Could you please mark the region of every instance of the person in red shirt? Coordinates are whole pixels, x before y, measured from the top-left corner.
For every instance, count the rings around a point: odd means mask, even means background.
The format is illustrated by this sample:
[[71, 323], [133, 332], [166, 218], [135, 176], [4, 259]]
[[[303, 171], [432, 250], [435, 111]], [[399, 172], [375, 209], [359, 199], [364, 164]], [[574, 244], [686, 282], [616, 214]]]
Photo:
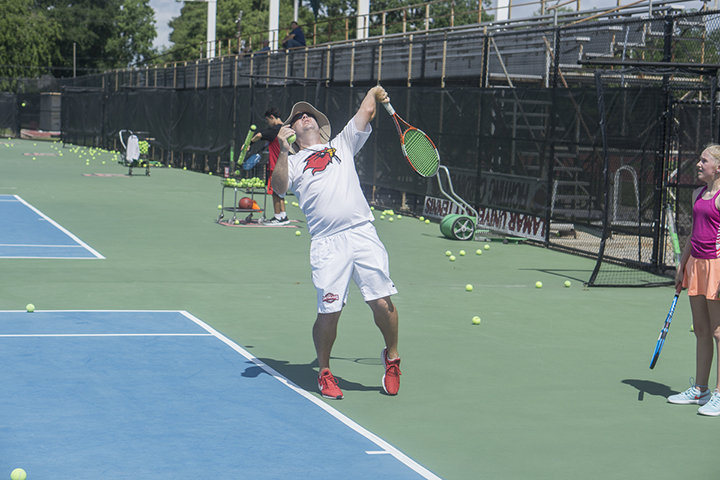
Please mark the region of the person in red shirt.
[[265, 221], [265, 225], [286, 225], [290, 223], [286, 213], [284, 199], [274, 193], [271, 182], [272, 176], [280, 151], [280, 147], [277, 139], [277, 135], [283, 123], [279, 109], [275, 107], [271, 107], [264, 113], [268, 128], [255, 134], [251, 140], [252, 143], [261, 140], [268, 142], [269, 149], [268, 166], [268, 174], [267, 183], [268, 193], [272, 195], [274, 211], [274, 216], [272, 219]]

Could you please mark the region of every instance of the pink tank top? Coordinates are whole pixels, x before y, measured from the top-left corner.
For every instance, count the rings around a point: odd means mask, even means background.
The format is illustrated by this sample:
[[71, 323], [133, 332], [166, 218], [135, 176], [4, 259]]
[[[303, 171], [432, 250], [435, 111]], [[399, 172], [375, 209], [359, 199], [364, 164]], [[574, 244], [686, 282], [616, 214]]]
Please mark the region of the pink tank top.
[[698, 259], [714, 259], [720, 257], [720, 212], [716, 206], [716, 199], [720, 193], [720, 191], [714, 195], [712, 199], [708, 200], [701, 199], [708, 187], [704, 187], [697, 199], [693, 207], [693, 232], [691, 240], [692, 250], [692, 256]]

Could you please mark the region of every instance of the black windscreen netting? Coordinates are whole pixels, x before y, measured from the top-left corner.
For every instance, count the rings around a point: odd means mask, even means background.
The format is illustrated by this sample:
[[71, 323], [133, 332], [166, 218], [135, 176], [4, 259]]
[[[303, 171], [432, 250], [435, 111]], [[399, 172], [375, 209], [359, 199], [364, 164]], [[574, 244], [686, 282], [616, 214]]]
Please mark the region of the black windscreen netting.
[[[668, 249], [669, 236], [663, 223], [662, 199], [658, 194], [663, 181], [663, 143], [667, 117], [663, 99], [667, 98], [662, 88], [640, 87], [621, 88], [615, 85], [617, 78], [613, 76], [598, 76], [598, 94], [599, 116], [604, 115], [604, 127], [605, 143], [602, 151], [604, 176], [603, 201], [597, 203], [600, 207], [600, 220], [589, 227], [598, 226], [583, 233], [594, 237], [599, 249], [598, 261], [589, 283], [598, 286], [637, 286], [667, 283], [670, 279], [660, 276], [668, 273], [666, 267], [672, 264], [672, 248]], [[662, 258], [666, 253], [670, 255], [669, 259]]]
[[232, 89], [204, 89], [202, 90], [188, 90], [176, 91], [172, 103], [172, 131], [170, 145], [170, 149], [198, 154], [220, 156], [229, 156], [232, 137], [233, 113], [233, 101], [234, 95]]
[[18, 129], [18, 119], [17, 96], [13, 93], [0, 92], [0, 136], [16, 136], [19, 134]]
[[61, 126], [63, 139], [71, 141], [76, 138], [89, 137], [100, 137], [103, 132], [104, 116], [104, 100], [102, 90], [93, 88], [63, 88], [61, 111]]

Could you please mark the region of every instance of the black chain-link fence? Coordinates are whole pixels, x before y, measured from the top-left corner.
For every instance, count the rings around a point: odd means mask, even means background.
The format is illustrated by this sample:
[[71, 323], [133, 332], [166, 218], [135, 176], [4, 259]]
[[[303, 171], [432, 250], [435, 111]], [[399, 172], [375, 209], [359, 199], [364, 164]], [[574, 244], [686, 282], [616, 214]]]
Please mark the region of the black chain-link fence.
[[[706, 143], [718, 138], [720, 118], [716, 102], [720, 12], [675, 15], [666, 11], [659, 17], [590, 21], [573, 26], [484, 31], [470, 28], [394, 37], [255, 56], [232, 56], [149, 69], [118, 71], [64, 81], [62, 91], [62, 130], [64, 141], [119, 149], [119, 130], [144, 131], [151, 137], [151, 157], [163, 163], [222, 174], [251, 124], [263, 125], [263, 111], [274, 105], [286, 116], [294, 102], [307, 99], [328, 115], [335, 133], [353, 116], [369, 87], [379, 81], [385, 86], [398, 113], [437, 142], [442, 164], [448, 168], [454, 192], [478, 210], [477, 226], [529, 238], [544, 244], [600, 259], [594, 284], [655, 284], [675, 266], [668, 244], [664, 205], [673, 205], [682, 244], [690, 226], [689, 193], [694, 186], [693, 166]], [[356, 159], [360, 180], [371, 203], [438, 218], [454, 210], [437, 180], [416, 177], [403, 159], [392, 120], [381, 111], [373, 123], [374, 133]], [[604, 104], [605, 144], [601, 125], [600, 104]], [[643, 275], [609, 272], [619, 265], [623, 272], [650, 272]], [[601, 70], [599, 89], [594, 72]]]

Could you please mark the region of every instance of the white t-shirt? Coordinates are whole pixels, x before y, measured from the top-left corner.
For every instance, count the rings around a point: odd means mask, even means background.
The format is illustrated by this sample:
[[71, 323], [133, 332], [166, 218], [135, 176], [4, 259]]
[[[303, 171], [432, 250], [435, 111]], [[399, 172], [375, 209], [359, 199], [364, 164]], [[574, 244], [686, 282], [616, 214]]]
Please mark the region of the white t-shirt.
[[364, 132], [358, 131], [352, 118], [342, 131], [327, 144], [320, 144], [309, 147], [288, 158], [289, 190], [295, 193], [301, 208], [307, 219], [309, 233], [315, 238], [325, 237], [362, 223], [375, 220], [362, 191], [355, 167], [354, 157], [364, 144], [373, 130], [369, 124]]

